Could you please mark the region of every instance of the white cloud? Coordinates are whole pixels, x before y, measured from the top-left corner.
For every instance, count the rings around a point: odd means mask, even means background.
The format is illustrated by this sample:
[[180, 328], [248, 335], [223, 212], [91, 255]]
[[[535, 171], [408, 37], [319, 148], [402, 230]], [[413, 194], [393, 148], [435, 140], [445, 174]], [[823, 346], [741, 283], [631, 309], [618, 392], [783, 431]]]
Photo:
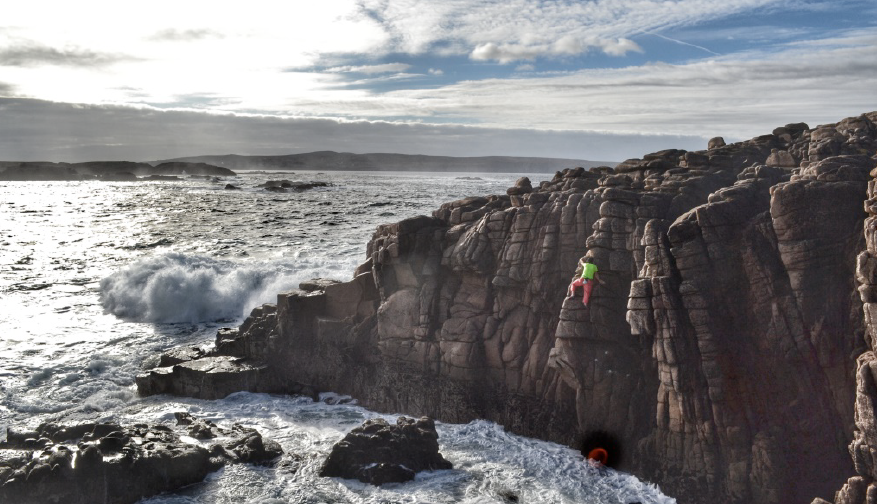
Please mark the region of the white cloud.
[[353, 117], [416, 117], [426, 120], [473, 122], [489, 127], [660, 133], [750, 138], [790, 121], [831, 122], [875, 109], [873, 82], [877, 81], [877, 61], [872, 50], [877, 44], [877, 34], [855, 33], [851, 37], [791, 45], [778, 52], [753, 52], [678, 65], [659, 64], [613, 69], [599, 69], [528, 76], [524, 78], [465, 81], [437, 88], [400, 90], [362, 97], [342, 104], [299, 103], [300, 109], [319, 115], [345, 110]]
[[528, 47], [520, 45], [505, 44], [501, 45], [491, 42], [483, 44], [479, 45], [470, 53], [470, 58], [474, 60], [495, 60], [501, 63], [508, 63], [517, 60], [528, 60], [533, 59], [548, 52], [547, 46], [537, 47]]
[[491, 42], [479, 45], [470, 53], [470, 58], [474, 60], [494, 60], [504, 64], [520, 60], [531, 60], [538, 57], [567, 56], [579, 55], [586, 52], [592, 48], [597, 48], [612, 56], [622, 56], [629, 52], [642, 52], [641, 48], [633, 41], [623, 38], [615, 40], [605, 40], [592, 37], [585, 39], [579, 39], [569, 36], [565, 36], [552, 43], [532, 45], [510, 44], [498, 44]]
[[626, 38], [620, 38], [615, 40], [608, 39], [603, 39], [596, 41], [600, 48], [607, 54], [614, 56], [623, 56], [630, 52], [637, 52], [642, 53], [643, 51], [639, 45], [632, 41]]
[[520, 72], [531, 72], [535, 70], [535, 69], [534, 65], [530, 64], [521, 64], [521, 65], [516, 66], [515, 71]]
[[444, 74], [443, 70], [440, 69], [430, 68], [429, 67], [428, 72], [429, 74], [437, 76], [440, 76]]
[[787, 0], [730, 0], [719, 2], [708, 0], [617, 0], [605, 1], [558, 0], [550, 2], [539, 0], [486, 0], [482, 1], [450, 0], [435, 2], [428, 0], [410, 0], [403, 2], [391, 2], [387, 0], [361, 0], [363, 12], [380, 22], [390, 37], [391, 45], [387, 50], [419, 54], [437, 45], [447, 51], [468, 54], [475, 60], [493, 60], [503, 62], [583, 53], [591, 47], [615, 56], [641, 50], [630, 38], [639, 34], [675, 27], [684, 27], [765, 6], [786, 4]]
[[388, 64], [371, 65], [334, 67], [326, 70], [327, 72], [334, 73], [363, 73], [367, 74], [394, 73], [403, 72], [411, 67], [411, 64], [397, 63], [386, 63]]

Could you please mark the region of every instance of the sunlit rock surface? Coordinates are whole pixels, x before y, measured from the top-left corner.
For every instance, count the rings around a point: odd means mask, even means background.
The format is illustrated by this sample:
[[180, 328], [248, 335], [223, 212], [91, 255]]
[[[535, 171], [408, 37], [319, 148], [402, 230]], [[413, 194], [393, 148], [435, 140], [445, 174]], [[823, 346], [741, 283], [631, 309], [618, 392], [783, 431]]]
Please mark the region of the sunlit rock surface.
[[[808, 502], [816, 497], [830, 499], [856, 469], [861, 474], [846, 493], [867, 487], [876, 475], [870, 449], [877, 441], [872, 403], [875, 388], [868, 357], [864, 335], [873, 296], [859, 258], [861, 289], [856, 291], [856, 257], [874, 237], [863, 230], [870, 171], [877, 165], [877, 112], [814, 128], [793, 123], [751, 140], [727, 145], [718, 137], [703, 151], [666, 150], [623, 162], [615, 168], [567, 169], [535, 187], [521, 179], [505, 195], [469, 198], [444, 205], [433, 214], [379, 227], [368, 245], [368, 258], [348, 283], [317, 282], [278, 296], [278, 303], [257, 308], [240, 328], [220, 331], [214, 352], [150, 371], [137, 379], [142, 393], [167, 392], [213, 398], [233, 389], [236, 374], [239, 389], [304, 393], [331, 391], [353, 395], [369, 408], [460, 422], [490, 418], [515, 432], [574, 445], [590, 432], [605, 431], [622, 441], [619, 468], [656, 483], [681, 502]], [[596, 287], [588, 308], [565, 296], [578, 259], [586, 255], [595, 262], [606, 285]], [[855, 469], [848, 450], [856, 421], [859, 428], [853, 446]]]

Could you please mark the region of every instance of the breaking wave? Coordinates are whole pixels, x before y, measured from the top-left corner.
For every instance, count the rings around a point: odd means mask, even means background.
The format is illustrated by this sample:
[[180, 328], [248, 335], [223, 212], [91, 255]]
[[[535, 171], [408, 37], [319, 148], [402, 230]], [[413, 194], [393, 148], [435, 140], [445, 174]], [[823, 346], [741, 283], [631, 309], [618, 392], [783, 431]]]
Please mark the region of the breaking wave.
[[172, 252], [140, 260], [100, 281], [100, 301], [105, 311], [127, 321], [158, 323], [197, 323], [242, 318], [255, 306], [275, 300], [277, 293], [296, 288], [301, 281], [320, 276], [349, 278], [354, 266], [351, 260], [319, 261], [305, 259], [292, 262], [288, 260], [256, 263], [239, 263], [200, 256]]

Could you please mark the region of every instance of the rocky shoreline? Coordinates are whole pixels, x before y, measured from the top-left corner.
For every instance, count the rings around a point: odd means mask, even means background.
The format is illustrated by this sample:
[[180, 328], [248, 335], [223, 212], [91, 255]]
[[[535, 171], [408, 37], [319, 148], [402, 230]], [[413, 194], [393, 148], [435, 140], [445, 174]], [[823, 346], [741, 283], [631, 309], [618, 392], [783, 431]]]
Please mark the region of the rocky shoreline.
[[[158, 367], [136, 378], [139, 391], [216, 398], [238, 390], [312, 394], [328, 390], [356, 397], [365, 407], [459, 422], [485, 417], [514, 432], [575, 446], [592, 432], [604, 432], [619, 440], [619, 468], [656, 483], [681, 502], [778, 503], [825, 499], [858, 504], [877, 492], [872, 447], [877, 445], [873, 407], [877, 392], [871, 372], [873, 335], [871, 254], [876, 254], [870, 204], [877, 164], [877, 111], [815, 128], [793, 123], [748, 141], [727, 145], [717, 137], [705, 151], [665, 150], [607, 168], [564, 170], [535, 188], [524, 178], [504, 195], [469, 198], [443, 205], [432, 214], [378, 227], [368, 246], [368, 257], [349, 282], [315, 280], [256, 309], [239, 328], [220, 330], [212, 351], [171, 351]], [[597, 288], [589, 308], [564, 296], [577, 261], [585, 255], [598, 265], [606, 285]]]
[[[236, 424], [230, 429], [222, 429], [209, 422], [195, 418], [186, 413], [177, 413], [178, 430], [163, 424], [123, 426], [115, 424], [83, 424], [72, 426], [43, 424], [34, 432], [9, 430], [6, 441], [0, 443], [0, 502], [27, 504], [62, 502], [70, 504], [89, 504], [100, 502], [119, 504], [134, 503], [144, 498], [200, 482], [209, 474], [230, 463], [273, 464], [283, 453], [279, 444], [263, 438], [257, 431]], [[221, 439], [222, 441], [207, 446], [183, 439], [183, 435], [202, 440]]]

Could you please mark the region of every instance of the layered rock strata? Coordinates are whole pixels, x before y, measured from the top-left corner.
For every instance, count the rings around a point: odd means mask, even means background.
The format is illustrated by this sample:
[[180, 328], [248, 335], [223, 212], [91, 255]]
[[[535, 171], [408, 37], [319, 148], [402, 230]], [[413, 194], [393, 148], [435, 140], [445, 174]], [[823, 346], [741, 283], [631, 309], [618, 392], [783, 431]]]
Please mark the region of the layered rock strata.
[[[856, 358], [864, 349], [862, 307], [855, 285], [856, 255], [864, 248], [862, 202], [866, 197], [868, 173], [877, 163], [877, 112], [814, 128], [794, 123], [748, 141], [730, 144], [714, 139], [706, 151], [666, 150], [623, 162], [615, 168], [567, 169], [535, 187], [521, 179], [506, 195], [469, 198], [444, 205], [432, 214], [379, 227], [368, 246], [368, 258], [349, 282], [316, 281], [278, 296], [278, 303], [257, 308], [240, 328], [220, 331], [214, 350], [169, 364], [138, 377], [140, 392], [218, 397], [235, 389], [308, 393], [329, 390], [352, 395], [372, 409], [430, 416], [455, 423], [486, 417], [522, 434], [573, 445], [592, 432], [605, 432], [622, 441], [618, 467], [655, 482], [681, 502], [803, 502], [831, 496], [853, 470], [846, 448], [853, 432]], [[588, 309], [564, 295], [579, 257], [595, 261], [606, 284], [596, 287]]]

